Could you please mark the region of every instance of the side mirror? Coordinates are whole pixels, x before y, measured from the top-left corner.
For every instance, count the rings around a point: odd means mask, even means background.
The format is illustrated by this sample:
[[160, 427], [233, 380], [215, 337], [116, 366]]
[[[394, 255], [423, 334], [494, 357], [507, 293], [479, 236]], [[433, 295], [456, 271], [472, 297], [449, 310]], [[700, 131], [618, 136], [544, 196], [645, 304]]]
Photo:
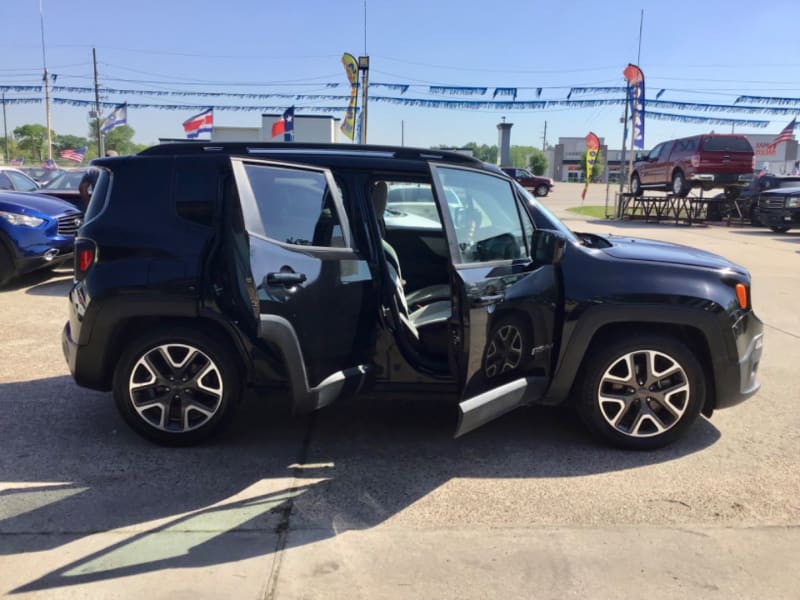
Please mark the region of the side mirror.
[[559, 264], [563, 257], [566, 247], [566, 240], [559, 231], [542, 229], [538, 229], [533, 233], [532, 246], [532, 257], [536, 264]]

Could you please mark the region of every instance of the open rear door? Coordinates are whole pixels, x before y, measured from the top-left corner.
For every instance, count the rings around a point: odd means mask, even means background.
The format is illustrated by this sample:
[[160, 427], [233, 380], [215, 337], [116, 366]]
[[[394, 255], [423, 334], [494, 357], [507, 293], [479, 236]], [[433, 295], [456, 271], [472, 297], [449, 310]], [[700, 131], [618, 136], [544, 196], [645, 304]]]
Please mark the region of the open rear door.
[[[542, 395], [550, 382], [553, 347], [555, 312], [561, 301], [560, 280], [550, 253], [536, 251], [548, 241], [542, 232], [536, 232], [527, 211], [508, 180], [485, 171], [432, 163], [431, 168], [439, 208], [450, 248], [453, 309], [450, 355], [451, 366], [459, 381], [461, 392], [461, 414], [456, 436], [461, 435], [505, 413]], [[548, 231], [554, 240], [558, 235]]]

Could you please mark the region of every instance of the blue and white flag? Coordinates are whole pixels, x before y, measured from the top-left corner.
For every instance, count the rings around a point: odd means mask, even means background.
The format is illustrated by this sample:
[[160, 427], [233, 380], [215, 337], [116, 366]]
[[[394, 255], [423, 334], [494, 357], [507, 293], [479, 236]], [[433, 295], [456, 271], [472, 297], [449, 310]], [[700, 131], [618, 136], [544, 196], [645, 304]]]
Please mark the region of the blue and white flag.
[[119, 126], [127, 125], [127, 104], [123, 104], [117, 106], [105, 120], [101, 128], [101, 133], [105, 133]]

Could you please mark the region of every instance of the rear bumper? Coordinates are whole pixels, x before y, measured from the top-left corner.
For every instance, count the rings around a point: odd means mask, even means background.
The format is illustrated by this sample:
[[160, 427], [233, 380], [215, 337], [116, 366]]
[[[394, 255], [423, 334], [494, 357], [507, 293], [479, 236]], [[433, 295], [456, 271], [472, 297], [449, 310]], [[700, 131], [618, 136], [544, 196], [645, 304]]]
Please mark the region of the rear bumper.
[[708, 183], [721, 186], [726, 185], [745, 185], [753, 179], [753, 173], [741, 174], [718, 174], [696, 173], [688, 177], [691, 181], [699, 183]]

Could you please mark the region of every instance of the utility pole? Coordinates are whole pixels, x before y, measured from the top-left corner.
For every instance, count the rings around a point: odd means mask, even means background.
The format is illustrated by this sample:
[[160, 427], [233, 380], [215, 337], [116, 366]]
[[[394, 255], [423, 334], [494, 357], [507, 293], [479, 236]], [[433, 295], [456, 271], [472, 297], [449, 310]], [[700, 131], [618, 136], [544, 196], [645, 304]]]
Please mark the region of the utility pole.
[[544, 124], [543, 142], [542, 151], [544, 152], [546, 151], [546, 147], [547, 143], [546, 144], [547, 128], [547, 122], [545, 119]]
[[404, 120], [401, 120], [401, 146], [404, 146]]
[[41, 34], [43, 61], [44, 72], [43, 79], [45, 92], [46, 114], [47, 140], [48, 148], [47, 147], [48, 160], [52, 160], [52, 144], [51, 121], [50, 109], [49, 88], [49, 76], [46, 61], [44, 30], [44, 22], [43, 15], [42, 0], [40, 0], [40, 12]]
[[98, 156], [101, 157], [104, 155], [103, 148], [103, 137], [101, 132], [100, 119], [100, 110], [99, 87], [97, 66], [96, 53], [96, 49], [93, 47], [93, 61], [94, 73], [95, 95], [95, 129], [97, 138], [98, 152]]
[[368, 95], [368, 83], [369, 61], [369, 56], [361, 56], [358, 58], [359, 70], [362, 74], [362, 99], [361, 122], [361, 126], [360, 143], [365, 144], [367, 143], [367, 117]]
[[3, 117], [4, 131], [4, 142], [5, 140], [4, 149], [4, 162], [7, 164], [9, 160], [8, 139], [6, 111], [5, 92], [2, 92]]

